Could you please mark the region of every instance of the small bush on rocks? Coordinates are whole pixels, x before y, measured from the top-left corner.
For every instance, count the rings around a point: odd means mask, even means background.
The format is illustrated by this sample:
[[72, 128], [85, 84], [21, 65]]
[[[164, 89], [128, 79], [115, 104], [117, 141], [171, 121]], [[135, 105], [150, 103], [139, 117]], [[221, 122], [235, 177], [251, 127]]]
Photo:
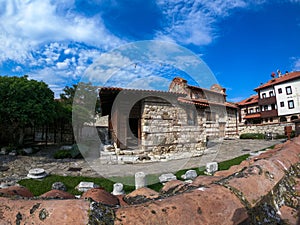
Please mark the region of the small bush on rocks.
[[240, 137], [240, 139], [264, 139], [265, 137], [265, 135], [261, 133], [244, 133], [246, 134], [241, 134]]

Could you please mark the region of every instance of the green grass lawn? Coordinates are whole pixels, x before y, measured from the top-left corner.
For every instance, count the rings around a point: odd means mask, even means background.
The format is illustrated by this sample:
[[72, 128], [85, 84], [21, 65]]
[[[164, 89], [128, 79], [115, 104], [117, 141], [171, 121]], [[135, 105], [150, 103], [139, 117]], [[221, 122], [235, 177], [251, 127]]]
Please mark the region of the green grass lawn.
[[[114, 183], [119, 182], [124, 184], [124, 189], [126, 193], [130, 193], [135, 189], [134, 184], [134, 176], [117, 177], [105, 178], [101, 177], [97, 178], [77, 176], [68, 176], [50, 175], [45, 178], [41, 180], [29, 179], [25, 179], [18, 182], [21, 185], [27, 188], [32, 192], [34, 196], [38, 196], [46, 192], [51, 190], [52, 184], [59, 181], [65, 184], [67, 188], [67, 192], [77, 195], [82, 193], [78, 191], [74, 188], [82, 181], [93, 182], [103, 188], [109, 192], [112, 192], [113, 186]], [[218, 163], [219, 170], [225, 170], [229, 169], [233, 165], [237, 165], [249, 157], [249, 153], [241, 156], [225, 161]], [[151, 174], [147, 176], [147, 180], [150, 185], [147, 186], [155, 191], [159, 191], [163, 185], [160, 183], [158, 178], [161, 174]], [[175, 172], [177, 179], [181, 180], [181, 176], [189, 169], [185, 169]], [[196, 170], [198, 175], [204, 175], [205, 167], [198, 168], [190, 168]]]

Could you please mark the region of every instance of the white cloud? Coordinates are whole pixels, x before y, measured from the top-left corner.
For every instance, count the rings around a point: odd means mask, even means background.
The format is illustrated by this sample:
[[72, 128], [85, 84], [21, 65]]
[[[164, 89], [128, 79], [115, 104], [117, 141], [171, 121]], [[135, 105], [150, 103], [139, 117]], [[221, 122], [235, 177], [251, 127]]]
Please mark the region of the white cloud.
[[[67, 10], [65, 7], [70, 7], [71, 2], [63, 1], [65, 2], [45, 0], [41, 1], [37, 0], [27, 1], [9, 0], [11, 1], [0, 0], [0, 50], [0, 63], [8, 59], [10, 59], [21, 63], [25, 63], [26, 59], [30, 56], [31, 52], [36, 50], [39, 46], [45, 43], [50, 42], [68, 41], [81, 42], [106, 50], [119, 45], [123, 42], [107, 30], [100, 16], [90, 17], [88, 18]], [[60, 10], [65, 13], [59, 13]]]
[[12, 70], [13, 72], [17, 72], [17, 73], [22, 71], [22, 67], [21, 66], [17, 66], [13, 69]]
[[294, 58], [293, 69], [295, 71], [300, 71], [300, 58], [296, 58], [295, 60]]
[[157, 4], [161, 9], [166, 19], [165, 22], [165, 27], [163, 31], [158, 31], [156, 35], [157, 38], [162, 40], [167, 39], [174, 39], [183, 44], [205, 45], [210, 44], [217, 35], [216, 27], [216, 23], [218, 20], [228, 16], [233, 9], [249, 7], [251, 5], [262, 4], [265, 0], [260, 0], [249, 3], [243, 0], [217, 0], [213, 1], [209, 0], [200, 0], [196, 1], [192, 0], [183, 1], [173, 0], [157, 0]]

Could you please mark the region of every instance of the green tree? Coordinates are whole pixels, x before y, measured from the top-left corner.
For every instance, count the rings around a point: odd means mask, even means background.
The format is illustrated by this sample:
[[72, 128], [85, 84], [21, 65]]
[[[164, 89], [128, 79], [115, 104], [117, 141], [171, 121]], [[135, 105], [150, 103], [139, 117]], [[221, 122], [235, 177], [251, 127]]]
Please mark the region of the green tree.
[[24, 128], [35, 125], [45, 125], [51, 123], [55, 118], [55, 110], [54, 95], [45, 82], [27, 79], [29, 76], [17, 77], [0, 76], [0, 123], [4, 132], [10, 135], [14, 144], [22, 145], [24, 138]]
[[63, 89], [63, 93], [60, 96], [63, 107], [69, 114], [72, 120], [73, 128], [75, 132], [76, 139], [79, 140], [81, 133], [82, 127], [85, 125], [94, 123], [96, 115], [100, 113], [99, 111], [100, 107], [98, 99], [98, 88], [90, 83], [80, 82], [71, 86], [67, 86]]

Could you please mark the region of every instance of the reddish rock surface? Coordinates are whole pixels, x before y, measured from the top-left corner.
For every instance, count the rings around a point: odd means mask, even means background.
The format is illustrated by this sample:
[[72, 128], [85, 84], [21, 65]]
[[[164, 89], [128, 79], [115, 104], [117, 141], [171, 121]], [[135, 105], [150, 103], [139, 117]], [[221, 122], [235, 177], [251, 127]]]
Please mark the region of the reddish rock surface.
[[47, 198], [51, 199], [55, 198], [68, 199], [75, 199], [75, 196], [67, 192], [59, 190], [51, 190], [45, 193], [40, 196], [42, 198]]
[[90, 198], [97, 202], [100, 202], [104, 204], [114, 206], [119, 204], [119, 201], [117, 197], [106, 191], [102, 188], [94, 188], [85, 192], [85, 193], [80, 197], [85, 199]]
[[297, 216], [297, 210], [294, 209], [287, 206], [283, 206], [280, 208], [281, 218], [284, 220], [289, 224], [291, 224], [300, 225], [298, 224], [297, 223], [298, 214]]
[[267, 160], [259, 160], [232, 179], [228, 180], [228, 185], [234, 188], [243, 193], [244, 196], [253, 207], [256, 203], [261, 200], [262, 197], [269, 193], [270, 190], [278, 183], [280, 179], [282, 179], [284, 175], [284, 171], [280, 170], [276, 165], [271, 162]]
[[119, 204], [122, 208], [124, 206], [128, 206], [128, 205], [124, 200], [125, 195], [116, 195], [116, 197], [117, 197], [119, 201]]
[[214, 182], [219, 180], [223, 178], [222, 176], [198, 176], [198, 177], [194, 179], [194, 180], [191, 184], [191, 186], [199, 187], [202, 186], [207, 186], [213, 183]]
[[223, 187], [215, 185], [212, 186], [203, 190], [195, 190], [167, 198], [159, 201], [155, 201], [134, 206], [121, 208], [116, 211], [116, 217], [115, 224], [174, 224], [187, 224], [191, 225], [196, 224], [220, 224], [224, 225], [229, 224], [237, 224], [243, 221], [247, 218], [247, 214], [246, 210], [241, 203], [238, 198], [227, 189]]
[[[265, 215], [253, 214], [248, 214], [241, 200], [249, 202], [250, 206], [255, 206], [254, 213], [257, 206], [263, 205], [262, 197], [268, 194], [269, 198], [272, 190], [281, 182], [288, 182], [283, 178], [291, 166], [300, 162], [300, 136], [271, 150], [255, 160], [254, 158], [243, 162], [239, 165], [233, 167], [228, 171], [215, 173], [215, 176], [198, 176], [190, 185], [178, 180], [169, 182], [163, 187], [160, 194], [148, 188], [141, 188], [125, 196], [114, 196], [100, 188], [92, 189], [83, 194], [82, 198], [91, 198], [98, 203], [93, 208], [91, 203], [83, 199], [53, 200], [37, 199], [39, 200], [0, 197], [0, 224], [88, 224], [91, 211], [95, 221], [103, 221], [104, 216], [108, 216], [107, 221], [115, 220], [115, 224], [205, 224], [209, 225], [214, 224], [238, 224], [258, 216], [263, 220]], [[292, 225], [297, 224], [297, 211], [290, 207], [283, 205], [279, 208], [281, 219]], [[0, 189], [0, 194], [9, 196], [16, 195], [27, 197], [33, 196], [25, 187], [11, 187], [4, 189]], [[283, 190], [287, 193], [299, 202], [300, 185], [299, 178], [295, 178], [296, 184], [294, 188], [290, 187], [293, 182], [289, 182], [288, 186], [290, 190]], [[288, 179], [296, 177], [295, 173], [291, 172]], [[123, 199], [131, 200], [129, 206]], [[294, 198], [294, 190], [298, 194], [298, 198]], [[102, 206], [101, 202], [110, 206]], [[115, 217], [109, 212], [115, 212]], [[114, 207], [121, 204], [120, 208]], [[213, 183], [219, 181], [218, 185]], [[50, 194], [45, 192], [44, 196]], [[169, 198], [167, 193], [171, 193]]]
[[0, 198], [0, 224], [28, 224], [41, 225], [45, 224], [50, 225], [71, 225], [80, 225], [88, 223], [88, 218], [89, 202], [84, 200], [12, 200], [8, 198]]
[[169, 195], [174, 194], [180, 192], [182, 190], [186, 189], [187, 185], [187, 184], [182, 181], [178, 180], [174, 180], [170, 181], [166, 183], [165, 184], [160, 191], [163, 194], [171, 194]]
[[130, 193], [124, 197], [124, 201], [128, 203], [129, 204], [137, 204], [151, 200], [159, 198], [159, 193], [149, 188], [145, 187], [141, 188], [140, 188]]
[[35, 196], [26, 188], [21, 186], [13, 186], [11, 187], [0, 189], [0, 196], [17, 196], [26, 197], [30, 198]]

